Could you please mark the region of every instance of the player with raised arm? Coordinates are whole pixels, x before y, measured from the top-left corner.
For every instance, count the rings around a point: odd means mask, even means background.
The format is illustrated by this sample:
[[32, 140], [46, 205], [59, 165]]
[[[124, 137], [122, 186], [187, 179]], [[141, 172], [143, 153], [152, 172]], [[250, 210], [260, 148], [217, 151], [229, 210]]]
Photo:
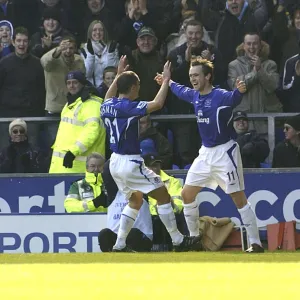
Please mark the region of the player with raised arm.
[[[109, 167], [112, 176], [121, 192], [124, 193], [129, 202], [122, 212], [118, 234], [116, 243], [113, 248], [113, 252], [132, 252], [126, 245], [126, 238], [134, 223], [143, 202], [143, 194], [148, 194], [157, 199], [158, 205], [158, 213], [161, 219], [172, 239], [175, 251], [180, 251], [199, 250], [201, 237], [200, 236], [194, 237], [183, 236], [177, 229], [176, 221], [170, 200], [170, 196], [160, 177], [151, 170], [146, 167], [140, 153], [138, 122], [140, 118], [162, 108], [164, 104], [168, 91], [170, 78], [171, 74], [170, 69], [171, 65], [168, 61], [164, 66], [161, 87], [154, 100], [149, 102], [143, 101], [134, 101], [139, 97], [140, 81], [136, 73], [130, 71], [126, 71], [127, 67], [125, 63], [126, 57], [122, 57], [119, 64], [117, 76], [110, 87], [105, 97], [105, 101], [101, 107], [101, 116], [106, 127], [110, 140], [110, 146], [113, 153], [110, 158]], [[119, 92], [119, 97], [116, 97], [117, 91]]]
[[[233, 139], [235, 134], [233, 126], [232, 115], [233, 108], [240, 104], [244, 93], [246, 92], [246, 84], [242, 81], [236, 80], [236, 89], [233, 91], [229, 91], [212, 86], [213, 76], [213, 65], [210, 61], [199, 58], [192, 60], [189, 72], [190, 79], [193, 89], [184, 86], [176, 83], [170, 80], [169, 84], [172, 92], [179, 98], [194, 105], [199, 133], [202, 139], [202, 146], [199, 151], [199, 155], [194, 161], [188, 172], [182, 194], [184, 205], [184, 214], [191, 237], [199, 235], [199, 208], [195, 199], [197, 195], [204, 187], [216, 189], [218, 185], [222, 188], [225, 193], [230, 195], [234, 202], [241, 216], [242, 220], [245, 225], [251, 246], [246, 252], [255, 253], [264, 252], [260, 239], [255, 215], [248, 202], [244, 190], [244, 186], [243, 169], [239, 146]], [[163, 80], [162, 74], [158, 74], [155, 78], [158, 84], [162, 84]]]

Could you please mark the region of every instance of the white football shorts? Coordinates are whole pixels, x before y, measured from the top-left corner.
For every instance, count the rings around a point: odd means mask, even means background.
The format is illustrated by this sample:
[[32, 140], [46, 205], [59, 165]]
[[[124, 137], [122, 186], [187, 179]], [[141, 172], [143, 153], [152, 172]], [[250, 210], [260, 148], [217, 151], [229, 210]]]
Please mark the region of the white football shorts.
[[113, 153], [110, 159], [110, 165], [109, 165], [111, 174], [117, 185], [120, 191], [125, 195], [126, 199], [129, 199], [133, 193], [138, 191], [147, 194], [156, 189], [165, 185], [161, 180], [160, 176], [145, 166], [143, 158], [139, 155], [124, 155]]
[[244, 182], [242, 161], [238, 144], [232, 140], [224, 144], [209, 148], [204, 146], [201, 147], [199, 151], [199, 156], [194, 161], [188, 172], [186, 179], [185, 184], [192, 186], [206, 187], [215, 190], [219, 186], [223, 189], [226, 194], [230, 194], [236, 192], [244, 190]]

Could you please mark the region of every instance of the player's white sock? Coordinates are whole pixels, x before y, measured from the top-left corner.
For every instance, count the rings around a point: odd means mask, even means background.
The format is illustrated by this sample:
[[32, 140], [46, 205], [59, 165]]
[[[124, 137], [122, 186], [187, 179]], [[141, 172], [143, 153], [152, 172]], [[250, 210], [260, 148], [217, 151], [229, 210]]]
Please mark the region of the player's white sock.
[[183, 204], [184, 208], [183, 210], [185, 218], [190, 234], [190, 236], [198, 236], [199, 234], [199, 209], [196, 200], [194, 202], [187, 204]]
[[160, 218], [162, 222], [166, 228], [171, 237], [173, 245], [180, 245], [183, 240], [183, 235], [179, 232], [177, 227], [176, 220], [171, 204], [172, 203], [166, 203], [168, 204], [159, 205], [157, 206], [157, 210]]
[[257, 244], [261, 246], [261, 242], [260, 240], [259, 233], [256, 220], [256, 217], [251, 207], [249, 201], [243, 208], [239, 209], [238, 210], [241, 216], [241, 218], [244, 224], [249, 226], [246, 226], [246, 230], [248, 235], [250, 244], [256, 243]]
[[123, 210], [122, 213], [120, 220], [120, 226], [118, 231], [117, 240], [113, 248], [116, 249], [123, 249], [126, 245], [126, 239], [130, 231], [131, 230], [136, 219], [138, 214], [138, 210], [130, 208], [128, 204], [127, 204]]

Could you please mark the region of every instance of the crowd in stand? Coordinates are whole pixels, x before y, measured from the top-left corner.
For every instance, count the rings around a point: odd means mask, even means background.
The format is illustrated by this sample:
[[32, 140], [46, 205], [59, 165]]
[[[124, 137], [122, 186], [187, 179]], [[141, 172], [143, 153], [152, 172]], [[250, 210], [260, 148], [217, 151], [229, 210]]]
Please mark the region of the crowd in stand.
[[[48, 172], [55, 169], [53, 165], [60, 157], [62, 167], [58, 172], [64, 173], [74, 165], [96, 150], [107, 158], [111, 155], [108, 147], [109, 133], [106, 139], [101, 126], [100, 114], [89, 113], [93, 107], [100, 107], [106, 92], [116, 75], [120, 56], [125, 54], [131, 70], [137, 73], [141, 81], [140, 100], [152, 101], [159, 88], [154, 79], [157, 73], [162, 71], [165, 61], [170, 60], [172, 64], [172, 80], [191, 87], [188, 71], [191, 59], [198, 55], [213, 62], [215, 75], [213, 84], [231, 90], [235, 88], [236, 79], [246, 81], [247, 91], [233, 117], [234, 126], [241, 151], [244, 167], [261, 167], [270, 153], [267, 138], [267, 121], [248, 120], [247, 113], [272, 113], [277, 112], [300, 113], [300, 0], [102, 0], [0, 0], [0, 118], [16, 118], [11, 124], [0, 122], [0, 173], [29, 172]], [[163, 169], [188, 168], [197, 155], [201, 142], [198, 137], [196, 121], [180, 121], [152, 123], [148, 116], [140, 121], [141, 155], [153, 154], [161, 160]], [[296, 115], [277, 125], [281, 132], [281, 140], [274, 150], [273, 167], [300, 167], [300, 116]], [[158, 114], [193, 114], [193, 106], [178, 99], [170, 93], [165, 106]], [[61, 122], [44, 123], [24, 122], [23, 117], [57, 116], [61, 118]], [[67, 126], [75, 121], [85, 127], [81, 131]], [[72, 169], [74, 173], [85, 172], [85, 164], [81, 167]], [[80, 107], [86, 109], [77, 116], [74, 110]], [[89, 123], [91, 118], [93, 122], [99, 122], [100, 126]], [[89, 101], [100, 102], [93, 106]], [[77, 148], [69, 143], [77, 144]]]

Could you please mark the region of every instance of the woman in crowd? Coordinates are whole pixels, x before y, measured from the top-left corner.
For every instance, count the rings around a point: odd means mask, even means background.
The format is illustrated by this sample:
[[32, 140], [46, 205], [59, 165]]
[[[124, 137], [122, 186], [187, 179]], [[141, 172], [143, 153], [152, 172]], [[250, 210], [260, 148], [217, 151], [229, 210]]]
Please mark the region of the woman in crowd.
[[117, 47], [117, 43], [113, 41], [110, 41], [106, 30], [102, 22], [97, 20], [92, 22], [89, 26], [87, 36], [88, 38], [87, 43], [84, 44], [80, 50], [83, 58], [85, 62], [86, 72], [86, 77], [94, 86], [98, 87], [102, 84], [103, 80], [103, 73], [105, 68], [109, 66], [117, 67], [119, 60], [118, 50]]

